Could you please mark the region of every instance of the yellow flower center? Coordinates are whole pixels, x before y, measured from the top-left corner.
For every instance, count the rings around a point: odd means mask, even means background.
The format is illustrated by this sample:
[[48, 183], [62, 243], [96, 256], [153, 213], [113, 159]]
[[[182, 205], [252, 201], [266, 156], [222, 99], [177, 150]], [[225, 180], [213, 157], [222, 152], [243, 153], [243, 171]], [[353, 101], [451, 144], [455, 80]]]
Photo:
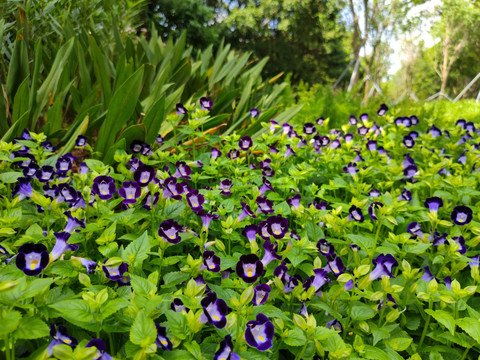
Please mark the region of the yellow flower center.
[[163, 340], [160, 341], [160, 342], [165, 345], [169, 344], [168, 343], [167, 341]]
[[221, 319], [218, 317], [219, 316], [214, 315], [213, 318], [218, 321]]
[[260, 341], [265, 341], [265, 340], [262, 336], [258, 336], [258, 339], [262, 340]]
[[247, 275], [248, 277], [252, 277], [253, 275], [253, 270], [252, 269], [248, 269], [247, 271]]

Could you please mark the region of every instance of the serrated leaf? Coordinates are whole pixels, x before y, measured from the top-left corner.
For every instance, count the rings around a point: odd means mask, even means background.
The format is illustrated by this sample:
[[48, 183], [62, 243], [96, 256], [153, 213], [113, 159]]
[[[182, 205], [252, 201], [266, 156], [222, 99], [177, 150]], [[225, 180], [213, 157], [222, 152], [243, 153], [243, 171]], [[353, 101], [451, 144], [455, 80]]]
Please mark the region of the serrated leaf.
[[480, 323], [478, 319], [474, 319], [469, 317], [461, 319], [457, 319], [457, 325], [469, 335], [479, 343], [480, 343]]
[[307, 340], [305, 336], [304, 332], [297, 328], [295, 328], [288, 331], [288, 336], [286, 336], [283, 340], [287, 345], [294, 346], [303, 346]]
[[31, 317], [26, 317], [21, 319], [18, 327], [15, 332], [15, 337], [19, 339], [36, 339], [49, 336], [50, 329], [48, 325], [40, 319]]
[[170, 329], [174, 335], [178, 338], [183, 340], [187, 338], [189, 331], [184, 313], [179, 313], [172, 311], [167, 311], [165, 314], [167, 318]]
[[398, 337], [400, 338], [396, 338], [390, 339], [385, 341], [385, 345], [386, 344], [396, 351], [403, 351], [407, 349], [409, 347], [413, 340], [414, 339], [410, 338]]
[[144, 260], [148, 257], [148, 253], [151, 249], [147, 230], [140, 237], [129, 244], [123, 253], [123, 259], [131, 264], [135, 267], [141, 267]]
[[137, 315], [131, 328], [130, 333], [130, 341], [135, 344], [140, 345], [143, 349], [147, 348], [154, 343], [157, 336], [157, 331], [153, 320], [146, 315], [142, 310]]
[[351, 318], [354, 320], [361, 321], [373, 318], [376, 314], [376, 311], [370, 307], [364, 304], [354, 304], [351, 310]]
[[180, 215], [184, 209], [186, 205], [182, 202], [175, 202], [175, 203], [168, 205], [164, 210], [163, 214], [166, 219], [172, 219]]
[[157, 290], [157, 286], [153, 284], [149, 281], [146, 279], [136, 275], [131, 275], [131, 285], [135, 293], [135, 294], [146, 297], [150, 297], [151, 295], [155, 294]]
[[7, 335], [16, 329], [19, 325], [20, 321], [22, 317], [21, 313], [17, 311], [12, 311], [2, 310], [0, 313], [0, 324], [2, 324], [0, 327], [0, 335]]
[[430, 315], [439, 323], [448, 329], [451, 334], [454, 335], [455, 324], [455, 320], [451, 314], [443, 310], [436, 310], [426, 309], [425, 312]]
[[55, 303], [49, 306], [54, 309], [58, 311], [62, 314], [65, 319], [74, 319], [78, 321], [84, 322], [88, 322], [93, 321], [93, 315], [89, 305], [87, 301], [78, 299], [76, 300], [66, 300]]

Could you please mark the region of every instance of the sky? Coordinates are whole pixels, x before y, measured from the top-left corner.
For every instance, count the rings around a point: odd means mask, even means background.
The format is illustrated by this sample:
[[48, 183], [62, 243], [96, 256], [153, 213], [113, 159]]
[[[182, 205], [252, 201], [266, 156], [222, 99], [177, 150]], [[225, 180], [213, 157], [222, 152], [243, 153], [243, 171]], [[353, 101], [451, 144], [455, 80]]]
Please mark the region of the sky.
[[[388, 75], [393, 75], [401, 68], [402, 50], [403, 44], [406, 39], [410, 39], [417, 41], [423, 40], [426, 48], [430, 47], [434, 45], [435, 41], [430, 34], [430, 29], [433, 21], [433, 17], [425, 17], [418, 29], [414, 29], [410, 32], [406, 34], [399, 39], [394, 39], [392, 42], [392, 47], [394, 51], [390, 58], [390, 67], [388, 71]], [[429, 0], [423, 4], [413, 7], [408, 13], [407, 17], [412, 18], [423, 12], [433, 12], [435, 7], [441, 4], [441, 0]]]

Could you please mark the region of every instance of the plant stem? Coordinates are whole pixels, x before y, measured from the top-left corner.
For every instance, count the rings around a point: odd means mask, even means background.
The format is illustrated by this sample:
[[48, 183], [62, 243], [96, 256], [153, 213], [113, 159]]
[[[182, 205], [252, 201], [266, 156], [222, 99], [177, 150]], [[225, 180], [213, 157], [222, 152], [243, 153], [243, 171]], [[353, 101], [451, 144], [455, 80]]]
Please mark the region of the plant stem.
[[308, 344], [308, 341], [306, 341], [300, 353], [299, 352], [295, 358], [295, 360], [299, 360], [303, 358], [302, 357], [305, 351]]
[[6, 358], [7, 360], [11, 360], [10, 346], [8, 336], [9, 335], [5, 335], [4, 340], [5, 344], [5, 348]]
[[466, 357], [470, 349], [470, 348], [467, 347], [464, 352], [460, 360], [464, 360]]
[[[421, 349], [425, 337], [428, 330], [429, 324], [431, 319], [431, 315], [428, 315], [427, 319], [424, 326], [422, 333], [417, 349]], [[429, 303], [429, 309], [432, 309], [432, 300], [430, 300]]]
[[381, 221], [384, 219], [380, 218], [378, 219], [377, 230], [375, 236], [374, 243], [373, 245], [371, 257], [373, 258], [375, 254], [376, 249], [379, 236], [382, 225]]
[[108, 337], [110, 345], [110, 355], [113, 357], [115, 354], [113, 340], [111, 334], [112, 333], [107, 333], [108, 335]]

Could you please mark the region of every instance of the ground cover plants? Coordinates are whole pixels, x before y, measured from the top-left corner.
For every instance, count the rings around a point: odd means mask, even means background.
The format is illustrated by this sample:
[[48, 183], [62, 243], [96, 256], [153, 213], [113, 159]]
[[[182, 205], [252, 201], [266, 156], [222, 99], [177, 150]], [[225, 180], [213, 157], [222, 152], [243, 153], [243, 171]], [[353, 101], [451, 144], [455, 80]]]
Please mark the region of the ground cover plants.
[[477, 358], [480, 352], [478, 244], [480, 240], [478, 217], [478, 134], [473, 122], [453, 118], [441, 124], [382, 106], [377, 111], [335, 120], [342, 125], [333, 127], [329, 118], [257, 122], [262, 113], [252, 107], [248, 124], [261, 127], [248, 136], [203, 133], [202, 124], [209, 121], [212, 101], [204, 96], [196, 104], [177, 104], [168, 119], [181, 125], [151, 144], [133, 140], [128, 151], [117, 149], [110, 165], [96, 159], [92, 139], [78, 135], [72, 152], [61, 154], [43, 133], [25, 132], [12, 142], [0, 142], [1, 230], [0, 257], [0, 335], [5, 358], [58, 359], [126, 358], [187, 359], [342, 359], [456, 359]]

